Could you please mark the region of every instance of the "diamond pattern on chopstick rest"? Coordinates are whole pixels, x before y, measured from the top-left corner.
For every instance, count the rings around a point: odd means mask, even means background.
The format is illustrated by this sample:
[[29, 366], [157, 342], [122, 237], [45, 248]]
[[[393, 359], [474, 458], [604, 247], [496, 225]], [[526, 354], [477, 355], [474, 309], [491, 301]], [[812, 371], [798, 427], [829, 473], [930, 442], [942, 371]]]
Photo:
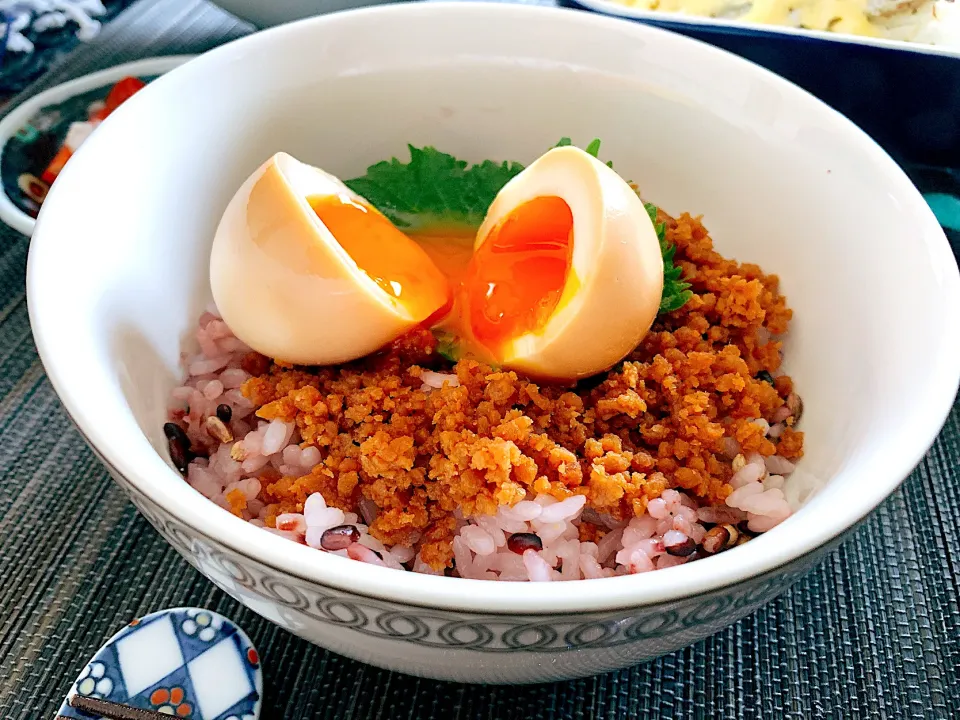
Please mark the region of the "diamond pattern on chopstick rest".
[[88, 720], [93, 716], [71, 706], [70, 699], [105, 700], [131, 709], [196, 720], [255, 720], [259, 715], [262, 691], [262, 676], [257, 651], [242, 630], [226, 618], [210, 611], [194, 608], [180, 608], [158, 612], [134, 621], [107, 642], [82, 671], [61, 708], [57, 717]]
[[121, 675], [128, 694], [134, 696], [155, 685], [183, 665], [185, 661], [170, 616], [162, 616], [154, 620], [141, 624], [137, 631], [128, 633], [115, 643]]
[[[230, 711], [232, 715], [238, 714], [234, 708], [241, 704], [255, 690], [246, 671], [246, 660], [243, 656], [243, 650], [238, 646], [236, 637], [227, 637], [188, 663], [187, 669], [195, 691], [196, 702], [203, 718], [217, 717]], [[232, 682], [222, 682], [224, 676], [230, 677]]]

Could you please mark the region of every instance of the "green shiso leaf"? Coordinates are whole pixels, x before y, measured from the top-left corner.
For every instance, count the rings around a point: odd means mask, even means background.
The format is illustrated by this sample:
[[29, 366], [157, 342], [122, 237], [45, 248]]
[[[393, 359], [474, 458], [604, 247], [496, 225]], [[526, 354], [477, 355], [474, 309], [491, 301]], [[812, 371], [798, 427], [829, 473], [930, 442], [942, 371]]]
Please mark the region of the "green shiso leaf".
[[[370, 166], [364, 176], [346, 181], [346, 185], [369, 202], [400, 228], [408, 230], [446, 226], [479, 227], [491, 203], [506, 183], [525, 168], [519, 163], [486, 161], [473, 165], [431, 147], [418, 148], [409, 144], [410, 161], [405, 163], [396, 158]], [[655, 227], [664, 263], [664, 283], [659, 312], [666, 313], [680, 309], [691, 297], [690, 285], [682, 279], [682, 268], [674, 263], [675, 247], [665, 239], [666, 225], [657, 221], [657, 207], [645, 202], [645, 207]], [[594, 138], [584, 150], [594, 157], [598, 157], [601, 141]], [[457, 350], [452, 343], [437, 349], [443, 356], [452, 359]], [[571, 138], [563, 137], [554, 147], [572, 146]]]
[[682, 280], [682, 268], [675, 264], [674, 259], [676, 248], [666, 240], [666, 224], [657, 221], [658, 209], [654, 204], [644, 202], [645, 208], [654, 225], [661, 251], [664, 267], [664, 281], [659, 313], [668, 313], [682, 308], [691, 297], [690, 284]]
[[462, 357], [462, 350], [458, 337], [451, 333], [443, 331], [435, 331], [435, 336], [437, 340], [437, 353], [449, 361], [455, 363]]
[[472, 166], [432, 147], [417, 148], [409, 145], [411, 160], [406, 164], [396, 158], [378, 163], [368, 168], [364, 176], [346, 181], [347, 187], [365, 198], [400, 228], [411, 229], [441, 225], [461, 225], [476, 227], [480, 225], [488, 208], [501, 188], [524, 168], [518, 163], [486, 161]]

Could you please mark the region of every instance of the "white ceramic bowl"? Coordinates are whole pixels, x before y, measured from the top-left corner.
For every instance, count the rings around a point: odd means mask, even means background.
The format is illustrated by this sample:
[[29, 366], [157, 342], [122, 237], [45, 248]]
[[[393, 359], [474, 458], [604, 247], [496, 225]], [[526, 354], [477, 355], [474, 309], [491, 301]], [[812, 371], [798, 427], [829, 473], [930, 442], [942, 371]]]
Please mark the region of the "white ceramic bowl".
[[[951, 406], [960, 373], [960, 277], [943, 233], [918, 192], [884, 152], [844, 118], [783, 80], [731, 55], [667, 32], [574, 11], [459, 3], [390, 6], [316, 18], [254, 35], [208, 53], [161, 78], [117, 111], [72, 159], [43, 206], [31, 247], [28, 276], [29, 305], [36, 341], [49, 376], [78, 427], [143, 514], [193, 565], [241, 602], [306, 639], [363, 661], [419, 675], [465, 681], [532, 682], [596, 673], [674, 650], [733, 622], [784, 590], [897, 487], [929, 448]], [[529, 161], [565, 134], [582, 143], [600, 136], [605, 155], [667, 211], [703, 213], [721, 251], [779, 273], [796, 314], [785, 358], [805, 401], [806, 454], [795, 476], [824, 487], [790, 520], [746, 546], [691, 564], [644, 575], [550, 585], [482, 582], [397, 572], [318, 553], [252, 527], [206, 501], [180, 478], [167, 459], [162, 427], [168, 391], [178, 383], [180, 347], [209, 301], [208, 254], [219, 215], [242, 180], [273, 152], [284, 150], [346, 178], [414, 144], [431, 144], [472, 160], [495, 158]]]

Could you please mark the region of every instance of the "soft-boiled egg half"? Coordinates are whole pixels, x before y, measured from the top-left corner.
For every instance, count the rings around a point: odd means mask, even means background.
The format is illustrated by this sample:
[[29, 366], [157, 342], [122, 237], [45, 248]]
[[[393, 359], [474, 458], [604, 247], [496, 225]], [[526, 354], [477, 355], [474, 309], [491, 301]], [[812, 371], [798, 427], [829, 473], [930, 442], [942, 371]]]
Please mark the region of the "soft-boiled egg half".
[[659, 308], [663, 283], [663, 261], [656, 232], [640, 197], [617, 173], [591, 155], [573, 146], [551, 149], [505, 185], [494, 200], [477, 235], [473, 257], [459, 291], [471, 337], [488, 349], [501, 365], [543, 378], [574, 379], [596, 374], [613, 366], [634, 348], [650, 328]]
[[216, 233], [211, 258], [211, 282], [215, 301], [224, 319], [240, 339], [265, 355], [296, 364], [328, 365], [360, 358], [379, 349], [416, 325], [441, 325], [461, 337], [466, 353], [539, 378], [571, 381], [607, 370], [628, 354], [648, 331], [658, 311], [663, 283], [663, 263], [655, 229], [637, 193], [613, 170], [577, 147], [553, 148], [507, 183], [496, 197], [459, 268], [446, 255], [438, 267], [437, 234], [421, 247], [338, 179], [280, 152], [249, 177], [229, 204]]
[[325, 365], [357, 359], [375, 351], [444, 310], [452, 300], [449, 282], [424, 251], [336, 177], [280, 152], [255, 171], [230, 201], [216, 232], [211, 255], [210, 277], [214, 300], [224, 320], [240, 339], [264, 355], [294, 364]]

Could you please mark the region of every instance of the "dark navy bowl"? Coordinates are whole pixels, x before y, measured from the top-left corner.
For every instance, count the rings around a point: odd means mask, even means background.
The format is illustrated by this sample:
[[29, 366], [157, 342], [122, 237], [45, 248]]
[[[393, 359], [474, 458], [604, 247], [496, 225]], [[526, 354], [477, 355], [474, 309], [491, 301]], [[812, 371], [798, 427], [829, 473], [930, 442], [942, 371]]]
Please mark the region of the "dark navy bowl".
[[768, 68], [822, 99], [864, 129], [903, 167], [931, 203], [949, 237], [955, 253], [960, 253], [960, 53], [936, 52], [922, 45], [897, 47], [871, 45], [869, 41], [860, 42], [736, 25], [685, 22], [674, 18], [635, 18], [607, 10], [608, 3], [559, 0], [562, 5], [657, 26], [712, 44]]
[[[900, 162], [960, 168], [960, 55], [934, 54], [919, 44], [912, 49], [897, 49], [797, 33], [785, 33], [770, 29], [688, 22], [675, 19], [626, 18], [657, 26], [715, 45], [774, 71], [820, 98], [858, 124]], [[562, 5], [607, 14], [597, 8], [604, 3], [582, 4], [572, 0], [561, 0]]]

